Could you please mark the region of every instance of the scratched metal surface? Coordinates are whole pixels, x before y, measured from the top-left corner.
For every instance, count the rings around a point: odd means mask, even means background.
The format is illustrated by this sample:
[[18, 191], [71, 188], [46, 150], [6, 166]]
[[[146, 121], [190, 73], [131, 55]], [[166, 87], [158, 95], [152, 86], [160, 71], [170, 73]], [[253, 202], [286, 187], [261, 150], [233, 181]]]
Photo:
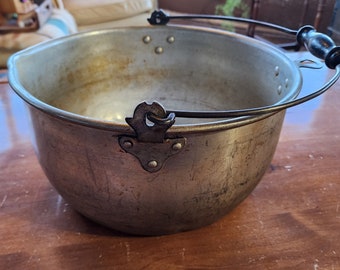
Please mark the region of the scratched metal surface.
[[[10, 89], [6, 83], [1, 83], [0, 89], [0, 269], [312, 269], [340, 269], [340, 181], [340, 122], [338, 118], [340, 111], [340, 83], [336, 84], [331, 90], [316, 100], [288, 110], [277, 150], [270, 167], [260, 183], [247, 199], [227, 216], [212, 225], [194, 231], [159, 237], [133, 237], [109, 230], [86, 219], [73, 210], [58, 194], [49, 183], [38, 163], [29, 139], [29, 124], [21, 120], [25, 111], [20, 100]], [[324, 80], [308, 72], [308, 82], [304, 88], [317, 86]], [[327, 72], [323, 71], [322, 76], [327, 77]]]

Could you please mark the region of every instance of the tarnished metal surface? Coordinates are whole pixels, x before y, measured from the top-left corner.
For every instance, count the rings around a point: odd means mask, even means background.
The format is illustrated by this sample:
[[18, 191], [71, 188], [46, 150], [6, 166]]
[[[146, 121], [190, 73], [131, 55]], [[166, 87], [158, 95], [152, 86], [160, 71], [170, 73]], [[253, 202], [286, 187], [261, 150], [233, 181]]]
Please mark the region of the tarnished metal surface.
[[167, 138], [186, 137], [185, 148], [169, 158], [160, 171], [151, 173], [144, 170], [136, 157], [123, 150], [119, 144], [120, 136], [135, 136], [135, 132], [125, 121], [125, 117], [131, 117], [136, 106], [144, 101], [158, 101], [166, 108], [178, 110], [219, 110], [245, 108], [275, 104], [295, 97], [300, 90], [301, 80], [298, 68], [280, 52], [265, 44], [232, 34], [166, 27], [162, 28], [136, 28], [91, 32], [42, 44], [12, 58], [11, 85], [22, 98], [29, 103], [35, 134], [35, 145], [39, 160], [51, 183], [72, 206], [84, 215], [111, 228], [129, 233], [150, 235], [171, 233], [197, 228], [211, 223], [220, 218], [232, 209], [248, 195], [260, 180], [269, 165], [275, 150], [285, 112], [257, 116], [220, 119], [176, 119], [175, 123], [166, 133]]
[[[144, 101], [158, 101], [168, 110], [221, 110], [250, 108], [276, 104], [294, 98], [298, 93], [301, 86], [301, 78], [299, 68], [280, 51], [267, 44], [245, 37], [217, 30], [204, 31], [171, 27], [150, 27], [106, 30], [80, 34], [36, 47], [20, 57], [20, 61], [16, 63], [21, 83], [37, 100], [27, 97], [28, 101], [54, 114], [58, 114], [72, 121], [83, 122], [87, 125], [91, 125], [110, 128], [115, 123], [115, 128], [125, 132], [129, 128], [125, 121], [125, 117], [132, 116], [134, 110], [138, 104]], [[178, 119], [169, 132], [190, 132], [208, 128], [213, 129], [229, 128], [231, 122], [235, 122], [235, 118], [219, 120], [205, 119]], [[248, 117], [236, 121], [238, 126], [250, 122]], [[62, 110], [60, 111], [46, 107], [46, 103]], [[158, 54], [154, 51], [160, 46], [164, 53]], [[46, 59], [53, 59], [53, 63], [47, 64]], [[150, 41], [145, 44], [145, 38]], [[94, 118], [99, 121], [90, 121]], [[69, 115], [70, 112], [77, 115]], [[174, 42], [169, 42], [169, 38]]]
[[113, 132], [70, 123], [47, 115], [39, 110], [31, 109], [32, 113], [39, 159], [49, 180], [58, 191], [73, 207], [84, 215], [100, 223], [117, 230], [135, 234], [165, 234], [194, 229], [211, 223], [222, 217], [231, 210], [251, 192], [260, 180], [270, 163], [278, 140], [284, 114], [283, 112], [257, 122], [230, 130], [186, 135], [187, 143], [185, 150], [168, 159], [163, 168], [156, 173], [149, 173], [142, 168], [136, 158], [122, 150], [118, 142], [118, 135]]

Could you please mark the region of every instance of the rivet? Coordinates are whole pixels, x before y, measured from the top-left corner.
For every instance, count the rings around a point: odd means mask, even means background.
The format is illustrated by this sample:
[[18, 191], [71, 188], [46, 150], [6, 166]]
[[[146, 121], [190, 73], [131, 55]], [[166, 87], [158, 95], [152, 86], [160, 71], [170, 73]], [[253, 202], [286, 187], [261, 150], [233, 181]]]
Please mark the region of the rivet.
[[282, 85], [279, 85], [277, 91], [280, 96], [282, 92]]
[[176, 151], [178, 151], [182, 149], [182, 144], [180, 143], [176, 143], [172, 145], [172, 149]]
[[290, 79], [286, 78], [285, 83], [285, 87], [288, 88], [289, 84], [289, 80]]
[[170, 43], [170, 44], [175, 42], [175, 40], [174, 36], [170, 36], [167, 38], [167, 42]]
[[275, 69], [275, 76], [278, 76], [280, 72], [280, 70], [279, 66], [276, 66]]
[[152, 39], [151, 38], [149, 35], [143, 37], [143, 42], [146, 44], [150, 43]]
[[156, 168], [158, 166], [158, 162], [154, 160], [150, 161], [149, 161], [147, 165], [149, 168]]
[[163, 52], [163, 48], [159, 46], [155, 48], [155, 53], [158, 54], [162, 54]]
[[123, 144], [125, 148], [132, 148], [133, 147], [133, 143], [131, 141], [127, 140], [126, 142], [125, 140]]

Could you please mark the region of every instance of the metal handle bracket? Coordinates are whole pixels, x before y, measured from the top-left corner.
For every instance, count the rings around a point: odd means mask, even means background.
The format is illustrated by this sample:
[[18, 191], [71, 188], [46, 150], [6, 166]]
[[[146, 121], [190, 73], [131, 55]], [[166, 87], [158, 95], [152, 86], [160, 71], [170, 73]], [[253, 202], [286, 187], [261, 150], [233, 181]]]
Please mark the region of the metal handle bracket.
[[135, 137], [127, 136], [119, 136], [119, 144], [124, 151], [131, 154], [137, 158], [144, 169], [149, 172], [156, 172], [161, 169], [168, 158], [182, 151], [186, 143], [186, 138], [182, 137], [176, 138], [166, 138], [166, 131], [175, 123], [175, 115], [172, 113], [168, 114], [160, 104], [155, 102], [148, 104], [145, 101], [136, 107], [132, 118], [126, 118], [126, 122], [132, 127], [136, 135]]

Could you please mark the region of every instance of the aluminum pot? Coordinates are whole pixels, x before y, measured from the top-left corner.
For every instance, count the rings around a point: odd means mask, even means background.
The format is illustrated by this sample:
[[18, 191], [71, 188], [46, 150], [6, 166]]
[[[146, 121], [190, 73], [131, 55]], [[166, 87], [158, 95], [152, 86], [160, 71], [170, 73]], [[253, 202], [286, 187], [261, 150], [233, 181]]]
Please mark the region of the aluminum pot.
[[[210, 224], [224, 216], [249, 195], [258, 183], [271, 162], [279, 137], [286, 108], [294, 102], [301, 88], [302, 80], [298, 66], [279, 50], [266, 43], [225, 31], [187, 27], [164, 27], [121, 28], [82, 33], [44, 43], [17, 53], [9, 59], [9, 81], [13, 89], [28, 105], [34, 132], [34, 145], [39, 161], [49, 180], [64, 199], [83, 215], [114, 230], [141, 235], [160, 235], [195, 229]], [[264, 111], [237, 115], [239, 111], [251, 112], [254, 108], [268, 108]], [[320, 92], [325, 90], [336, 80], [336, 76]], [[217, 115], [227, 110], [233, 113]]]

